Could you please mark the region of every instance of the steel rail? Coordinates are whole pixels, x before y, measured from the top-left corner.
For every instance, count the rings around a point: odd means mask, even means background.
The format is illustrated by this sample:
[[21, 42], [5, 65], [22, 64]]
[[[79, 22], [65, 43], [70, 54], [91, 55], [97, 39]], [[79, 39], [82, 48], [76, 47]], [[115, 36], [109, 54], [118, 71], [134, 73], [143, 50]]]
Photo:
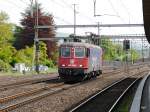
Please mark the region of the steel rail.
[[45, 78], [35, 79], [29, 80], [19, 81], [15, 83], [6, 84], [4, 85], [0, 85], [0, 89], [1, 91], [6, 90], [10, 88], [15, 88], [21, 86], [23, 86], [36, 83], [40, 83], [44, 81], [53, 80], [57, 80], [60, 78], [56, 77], [52, 77], [54, 78]]
[[[60, 92], [71, 88], [76, 87], [89, 82], [90, 81], [92, 80], [88, 80], [80, 83], [77, 83], [73, 85], [65, 85], [67, 86], [65, 87], [62, 86], [66, 86], [64, 85], [62, 85], [58, 87], [49, 89], [50, 90], [46, 90], [48, 91], [44, 93], [39, 95], [34, 96], [30, 98], [28, 98], [17, 103], [7, 106], [2, 107], [0, 108], [0, 112], [5, 112], [13, 110], [22, 106], [29, 103], [33, 102], [37, 100], [40, 100], [41, 99], [49, 96]], [[61, 88], [60, 89], [61, 86], [63, 87]]]
[[[17, 93], [19, 94], [12, 95], [2, 98], [0, 98], [0, 103], [3, 103], [8, 101], [11, 100], [21, 97], [29, 95], [35, 93], [45, 90], [52, 88], [57, 87], [63, 84], [64, 83], [59, 83], [61, 84], [56, 84], [52, 86], [48, 86], [36, 89], [25, 92]], [[119, 71], [114, 71], [103, 73], [103, 75], [106, 74], [114, 73], [117, 74], [123, 72], [123, 70], [117, 70]]]
[[130, 112], [140, 112], [141, 107], [141, 103], [142, 97], [144, 86], [148, 78], [149, 77], [150, 77], [149, 75], [150, 73], [146, 76], [145, 76], [138, 87], [133, 100], [130, 110]]
[[[107, 72], [102, 73], [102, 75], [104, 74], [117, 73], [115, 74], [119, 73], [124, 72], [124, 69], [116, 68], [118, 69]], [[133, 66], [129, 67], [129, 70], [136, 69], [138, 69], [142, 67], [146, 67], [144, 66], [148, 64], [146, 63], [138, 65], [131, 65]], [[117, 71], [116, 72], [116, 70], [117, 70]]]
[[[33, 96], [33, 98], [23, 100], [23, 101], [10, 105], [6, 107], [2, 107], [0, 108], [0, 112], [5, 112], [13, 110], [19, 107], [29, 103], [33, 102], [37, 100], [39, 100], [45, 97], [58, 93], [64, 90], [66, 90], [73, 87], [79, 86], [88, 82], [92, 80], [88, 80], [88, 81], [83, 82], [72, 85], [67, 85], [67, 87], [62, 87], [61, 89], [59, 85], [58, 88], [59, 88], [58, 91], [56, 88], [58, 87], [54, 88], [50, 88], [52, 89], [48, 88], [51, 89], [46, 91], [50, 91], [43, 94], [35, 96]], [[54, 89], [55, 89], [57, 90], [53, 90]], [[62, 84], [61, 86], [63, 86]]]
[[86, 100], [74, 108], [69, 111], [69, 112], [73, 112], [79, 108], [84, 105], [92, 99], [96, 97], [97, 95], [101, 94], [105, 91], [112, 87], [113, 86], [126, 79], [127, 78], [124, 78], [110, 85], [103, 89], [99, 92], [95, 94], [91, 97]]
[[120, 96], [112, 106], [108, 112], [112, 112], [115, 107], [123, 97], [132, 86], [141, 78], [137, 78], [133, 83], [132, 82], [130, 86], [129, 84], [129, 86]]
[[73, 87], [78, 86], [87, 82], [88, 82], [87, 80], [86, 82], [80, 83], [67, 87], [60, 88], [57, 90], [50, 90], [50, 92], [48, 92], [42, 95], [37, 96], [33, 98], [27, 99], [23, 101], [9, 106], [0, 108], [0, 112], [4, 112], [15, 109], [21, 106], [29, 103], [40, 99], [48, 96], [59, 92]]
[[[78, 105], [72, 109], [68, 111], [70, 112], [74, 112], [78, 110], [80, 110], [81, 107], [85, 105], [87, 104], [85, 103], [87, 103], [98, 96], [99, 95], [103, 93], [109, 89], [113, 87], [117, 84], [118, 84], [126, 79], [130, 78], [130, 77], [135, 75], [136, 74], [132, 75], [129, 75], [131, 76], [122, 79], [114, 83], [109, 86], [108, 86], [102, 90], [92, 96]], [[123, 96], [128, 89], [139, 79], [135, 79], [125, 90], [121, 95], [111, 107], [109, 110], [109, 112], [111, 112], [111, 111], [115, 106], [118, 102]]]
[[55, 87], [58, 87], [64, 85], [64, 83], [59, 83], [61, 84], [56, 84], [52, 86], [48, 86], [36, 89], [31, 90], [29, 91], [23, 92], [13, 95], [2, 98], [0, 98], [0, 103], [5, 103], [11, 100], [17, 99], [18, 98], [27, 96], [37, 93], [39, 93], [45, 90], [51, 89]]
[[41, 99], [49, 96], [60, 92], [67, 89], [80, 85], [78, 84], [74, 84], [76, 85], [72, 85], [65, 87], [60, 88], [60, 85], [58, 88], [54, 88], [46, 91], [45, 93], [38, 95], [33, 96], [31, 97], [18, 102], [7, 106], [4, 106], [0, 108], [0, 112], [5, 112], [13, 110], [22, 106], [29, 103], [33, 102], [37, 100], [40, 100]]

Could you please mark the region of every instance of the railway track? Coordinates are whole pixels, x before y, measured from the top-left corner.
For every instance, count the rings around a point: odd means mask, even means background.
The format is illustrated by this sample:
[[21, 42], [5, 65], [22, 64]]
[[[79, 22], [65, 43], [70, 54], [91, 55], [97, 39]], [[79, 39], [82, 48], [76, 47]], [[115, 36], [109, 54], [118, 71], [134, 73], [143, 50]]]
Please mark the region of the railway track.
[[30, 84], [40, 83], [48, 81], [54, 82], [58, 81], [59, 78], [58, 77], [54, 77], [52, 78], [48, 78], [50, 79], [46, 78], [36, 79], [30, 80], [18, 81], [20, 82], [13, 83], [2, 85], [0, 85], [0, 91], [4, 91], [10, 89], [16, 88], [21, 86], [32, 85]]
[[55, 94], [64, 90], [66, 90], [73, 87], [79, 86], [83, 84], [88, 83], [90, 81], [95, 81], [95, 79], [90, 79], [92, 80], [89, 80], [82, 82], [70, 85], [67, 85], [63, 83], [59, 83], [59, 84], [57, 83], [52, 85], [37, 89], [26, 92], [19, 93], [14, 95], [8, 96], [0, 99], [0, 102], [2, 106], [0, 108], [0, 112], [5, 112], [13, 110], [22, 106], [29, 103], [39, 100], [45, 97], [47, 97], [51, 95]]
[[[2, 85], [0, 85], [0, 91], [5, 91], [9, 89], [12, 89], [20, 87], [29, 85], [36, 84], [44, 82], [63, 82], [58, 78], [60, 77], [54, 77], [52, 78], [48, 78], [50, 79], [46, 78], [36, 79], [30, 80], [18, 81], [20, 82], [13, 83]], [[103, 74], [115, 73], [119, 73], [122, 71], [113, 71], [109, 72]]]
[[[52, 81], [53, 82], [58, 81], [59, 77], [51, 77], [53, 78], [48, 78], [50, 79], [46, 78], [36, 79], [30, 80], [18, 81], [20, 82], [13, 83], [2, 85], [0, 85], [0, 91], [4, 91], [10, 89], [16, 88], [22, 86], [24, 86], [32, 84], [39, 83], [47, 81]], [[123, 72], [125, 70], [120, 70], [120, 68], [118, 68], [118, 69], [107, 72], [105, 72], [101, 75], [116, 73], [115, 74]], [[135, 65], [129, 69], [135, 69], [140, 67], [138, 66], [140, 65]], [[139, 66], [142, 67], [143, 65]]]
[[68, 89], [74, 87], [79, 86], [83, 84], [88, 83], [88, 82], [93, 80], [93, 81], [96, 79], [90, 79], [92, 80], [88, 80], [83, 82], [72, 84], [66, 84], [62, 83], [56, 84], [55, 85], [43, 88], [29, 91], [30, 92], [25, 92], [10, 96], [0, 99], [1, 106], [0, 108], [0, 112], [7, 112], [13, 110], [22, 106], [26, 104], [28, 104], [35, 101], [39, 100], [45, 97], [47, 97], [51, 95], [55, 94]]
[[29, 103], [40, 99], [56, 93], [69, 88], [74, 86], [76, 85], [69, 86], [71, 85], [64, 85], [64, 83], [59, 83], [61, 84], [58, 84], [51, 86], [43, 88], [33, 90], [26, 92], [21, 93], [10, 96], [0, 99], [1, 104], [0, 111], [1, 112], [5, 112], [13, 110], [24, 105]]
[[131, 107], [129, 112], [149, 112], [150, 110], [150, 105], [149, 101], [150, 101], [149, 93], [150, 89], [149, 90], [150, 84], [150, 71], [149, 74], [143, 78], [138, 87], [133, 100]]
[[73, 108], [68, 111], [70, 112], [112, 112], [112, 111], [119, 101], [130, 88], [141, 78], [131, 78], [127, 77], [129, 78], [122, 79], [116, 82], [102, 90], [97, 93], [93, 95], [83, 102]]
[[[27, 91], [12, 95], [6, 97], [0, 98], [0, 103], [3, 104], [16, 99], [32, 95], [33, 94], [37, 94], [41, 92], [46, 91], [49, 89], [52, 89], [56, 87], [60, 87], [60, 86], [64, 85], [64, 83], [57, 81], [59, 83], [53, 83], [55, 84], [51, 83], [50, 85], [47, 85], [43, 87], [36, 89], [31, 90], [29, 91], [30, 90]], [[20, 85], [17, 85], [18, 83], [13, 84], [12, 85], [11, 87], [8, 85], [7, 84], [8, 87], [7, 88], [13, 88], [20, 86], [23, 86], [36, 83], [40, 83], [44, 81], [47, 81], [43, 79], [39, 80], [36, 80], [32, 82], [29, 81], [28, 83], [24, 82], [26, 83]], [[82, 82], [83, 84], [89, 82], [87, 81], [91, 81], [93, 79], [86, 81]], [[56, 79], [54, 78], [54, 80], [58, 80]], [[19, 81], [19, 83], [19, 84], [21, 83]], [[2, 89], [6, 88], [6, 87], [5, 87]]]
[[15, 100], [15, 99], [27, 96], [34, 94], [37, 94], [43, 91], [47, 91], [46, 90], [61, 86], [62, 85], [64, 85], [64, 83], [56, 83], [58, 84], [53, 84], [43, 87], [36, 89], [31, 90], [29, 91], [23, 92], [13, 95], [1, 98], [0, 99], [0, 103], [5, 103], [11, 100]]
[[[109, 72], [105, 72], [101, 75], [109, 74], [114, 73], [112, 74], [117, 74], [125, 71], [124, 70], [123, 68], [118, 68], [114, 70], [110, 70]], [[133, 64], [130, 68], [129, 66], [129, 71], [135, 69], [141, 69], [142, 67], [146, 67], [144, 66], [148, 64], [146, 63], [147, 64], [134, 65]]]
[[[0, 103], [3, 105], [0, 107], [0, 112], [5, 112], [15, 109], [31, 102], [33, 102], [40, 99], [51, 95], [62, 91], [73, 87], [78, 86], [82, 84], [87, 83], [88, 81], [84, 81], [86, 82], [79, 83], [72, 85], [65, 85], [62, 83], [53, 84], [53, 86], [51, 85], [52, 86], [48, 86], [41, 88], [37, 89], [26, 92], [24, 92], [10, 96], [3, 98], [0, 99]], [[39, 82], [36, 80], [37, 81], [33, 83], [35, 83]], [[40, 81], [42, 82], [43, 80], [38, 81], [40, 82]], [[88, 80], [90, 81], [92, 80]]]

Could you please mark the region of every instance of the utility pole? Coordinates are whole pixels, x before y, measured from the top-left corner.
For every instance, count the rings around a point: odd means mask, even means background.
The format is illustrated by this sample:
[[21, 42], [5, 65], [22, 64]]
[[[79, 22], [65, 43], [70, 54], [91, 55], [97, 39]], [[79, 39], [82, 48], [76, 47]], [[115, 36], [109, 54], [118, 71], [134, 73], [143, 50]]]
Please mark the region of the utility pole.
[[101, 38], [100, 29], [101, 31], [100, 27], [100, 23], [98, 21], [98, 28], [97, 26], [98, 30], [98, 34], [99, 38], [98, 41], [98, 45], [101, 45]]
[[31, 4], [30, 6], [31, 10], [31, 17], [33, 17], [33, 0], [30, 0]]
[[144, 62], [144, 56], [143, 45], [143, 37], [142, 39], [142, 62]]
[[73, 4], [74, 8], [74, 37], [76, 34], [76, 5], [78, 4]]
[[36, 8], [35, 22], [35, 36], [34, 40], [35, 46], [35, 58], [36, 68], [35, 69], [38, 74], [39, 72], [39, 46], [38, 33], [38, 27], [37, 29], [38, 23], [38, 4], [37, 0], [35, 0]]
[[[102, 16], [100, 15], [96, 15], [96, 0], [93, 0], [94, 4], [94, 17], [98, 16]], [[99, 21], [97, 26], [98, 30], [98, 36], [100, 36], [100, 25]], [[99, 41], [99, 44], [101, 44], [101, 39], [97, 40]]]
[[131, 42], [131, 52], [130, 50], [131, 54], [131, 64], [134, 64], [133, 56], [132, 49], [132, 39]]
[[100, 25], [98, 21], [98, 35], [100, 35]]
[[125, 73], [129, 74], [127, 73], [129, 73], [128, 60], [128, 52], [129, 48], [127, 48], [127, 41], [126, 36], [123, 43], [123, 48], [126, 54], [125, 57], [124, 65], [124, 69]]
[[96, 0], [92, 1], [94, 2], [94, 16], [96, 16]]

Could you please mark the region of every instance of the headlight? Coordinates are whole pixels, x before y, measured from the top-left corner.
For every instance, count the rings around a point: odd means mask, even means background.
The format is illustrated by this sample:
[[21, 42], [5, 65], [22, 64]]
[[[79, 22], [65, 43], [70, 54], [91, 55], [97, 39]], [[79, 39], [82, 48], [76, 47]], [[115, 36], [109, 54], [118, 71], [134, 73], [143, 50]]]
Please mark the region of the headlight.
[[65, 64], [62, 64], [63, 67], [65, 67]]
[[81, 67], [83, 67], [83, 65], [78, 65]]

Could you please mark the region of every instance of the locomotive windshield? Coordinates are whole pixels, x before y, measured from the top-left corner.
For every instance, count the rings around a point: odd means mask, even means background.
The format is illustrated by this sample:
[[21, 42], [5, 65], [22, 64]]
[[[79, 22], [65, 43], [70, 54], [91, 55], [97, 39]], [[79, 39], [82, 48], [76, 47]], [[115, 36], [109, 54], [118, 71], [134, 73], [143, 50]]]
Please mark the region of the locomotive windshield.
[[85, 57], [85, 48], [81, 47], [77, 48], [75, 48], [75, 57]]
[[61, 50], [61, 56], [64, 57], [70, 57], [71, 51], [70, 52], [70, 47], [62, 47]]

